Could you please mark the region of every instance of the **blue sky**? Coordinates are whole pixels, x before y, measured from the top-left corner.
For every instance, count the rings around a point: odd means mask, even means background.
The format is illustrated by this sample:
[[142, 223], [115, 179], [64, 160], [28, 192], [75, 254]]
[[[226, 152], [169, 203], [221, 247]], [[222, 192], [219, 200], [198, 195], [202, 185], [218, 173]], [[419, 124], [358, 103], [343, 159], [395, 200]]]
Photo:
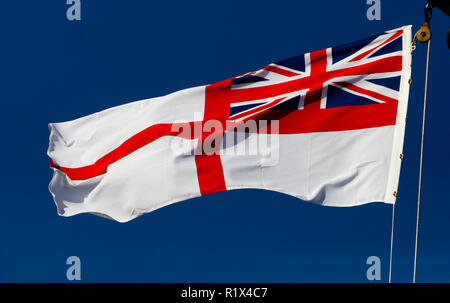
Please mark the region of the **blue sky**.
[[[1, 6], [0, 30], [3, 41], [0, 46], [2, 127], [4, 131], [1, 152], [2, 159], [0, 229], [0, 282], [66, 282], [66, 258], [75, 254], [82, 260], [82, 282], [366, 282], [367, 256], [379, 256], [382, 263], [382, 281], [387, 282], [391, 220], [391, 206], [379, 203], [350, 208], [319, 207], [279, 193], [256, 190], [240, 190], [215, 194], [168, 206], [124, 224], [86, 214], [68, 218], [59, 217], [47, 187], [52, 174], [46, 152], [48, 145], [48, 123], [71, 120], [106, 108], [141, 99], [163, 95], [184, 88], [211, 83], [257, 69], [269, 63], [306, 52], [352, 41], [407, 24], [413, 24], [414, 33], [423, 21], [423, 1], [382, 1], [381, 21], [367, 21], [365, 0], [352, 1], [353, 6], [340, 1], [157, 1], [82, 1], [81, 21], [70, 22], [66, 18], [66, 0], [52, 1], [2, 1]], [[450, 131], [448, 126], [450, 53], [445, 44], [445, 37], [450, 19], [436, 9], [431, 23], [433, 34], [431, 55], [428, 115], [424, 165], [421, 225], [417, 282], [450, 282], [450, 201], [448, 191], [450, 164], [447, 160]], [[420, 44], [413, 55], [413, 69], [403, 163], [397, 202], [393, 264], [393, 282], [410, 282], [412, 278], [421, 123], [426, 47]]]

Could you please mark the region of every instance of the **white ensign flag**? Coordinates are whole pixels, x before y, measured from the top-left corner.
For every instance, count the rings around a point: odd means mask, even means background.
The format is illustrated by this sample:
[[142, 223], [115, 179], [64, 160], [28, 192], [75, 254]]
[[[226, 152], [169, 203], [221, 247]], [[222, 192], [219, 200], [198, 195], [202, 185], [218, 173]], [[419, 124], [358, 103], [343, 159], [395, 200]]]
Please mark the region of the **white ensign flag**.
[[67, 122], [49, 124], [50, 138], [48, 153], [54, 174], [49, 186], [60, 215], [67, 216], [88, 212], [125, 222], [143, 214], [175, 202], [220, 191], [244, 188], [256, 188], [281, 192], [314, 203], [333, 206], [351, 206], [374, 202], [394, 203], [399, 179], [409, 88], [411, 57], [411, 26], [406, 26], [351, 43], [308, 53], [268, 65], [259, 70], [213, 84], [182, 90], [166, 96], [139, 101], [112, 108]]

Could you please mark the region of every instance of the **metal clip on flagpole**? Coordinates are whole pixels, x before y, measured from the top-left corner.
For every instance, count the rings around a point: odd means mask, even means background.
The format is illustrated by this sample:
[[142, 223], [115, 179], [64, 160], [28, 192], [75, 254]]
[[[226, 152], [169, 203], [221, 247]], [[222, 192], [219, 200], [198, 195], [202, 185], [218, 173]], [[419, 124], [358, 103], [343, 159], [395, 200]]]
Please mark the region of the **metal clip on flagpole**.
[[426, 117], [427, 93], [428, 82], [429, 60], [430, 56], [431, 32], [429, 26], [432, 14], [432, 6], [430, 2], [428, 2], [424, 10], [425, 14], [425, 20], [421, 27], [415, 35], [412, 44], [412, 50], [414, 50], [416, 46], [416, 41], [423, 43], [428, 43], [427, 54], [426, 66], [425, 83], [424, 94], [423, 115], [422, 128], [421, 143], [420, 160], [419, 175], [418, 192], [417, 213], [416, 228], [415, 243], [414, 260], [413, 283], [417, 282], [416, 281], [417, 258], [418, 246], [419, 223], [420, 213], [421, 192], [422, 176], [423, 163], [424, 143], [425, 127]]
[[428, 2], [424, 10], [425, 17], [425, 21], [423, 23], [421, 27], [415, 35], [414, 39], [417, 39], [419, 42], [424, 43], [429, 42], [431, 38], [431, 32], [429, 27], [431, 18], [432, 16], [432, 6], [430, 2]]

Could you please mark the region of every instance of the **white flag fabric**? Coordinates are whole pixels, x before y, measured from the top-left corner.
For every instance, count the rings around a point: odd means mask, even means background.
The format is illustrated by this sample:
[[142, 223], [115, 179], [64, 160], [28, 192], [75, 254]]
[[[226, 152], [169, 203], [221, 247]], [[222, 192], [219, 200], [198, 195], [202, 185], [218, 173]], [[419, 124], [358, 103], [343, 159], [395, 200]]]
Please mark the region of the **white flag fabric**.
[[48, 153], [54, 174], [49, 186], [60, 215], [69, 216], [87, 212], [126, 222], [140, 215], [179, 201], [220, 191], [245, 188], [256, 188], [281, 192], [317, 204], [333, 206], [351, 206], [374, 202], [394, 203], [399, 179], [409, 88], [411, 57], [411, 26], [405, 26], [352, 43], [308, 53], [268, 65], [259, 70], [217, 83], [183, 90], [166, 96], [139, 101], [112, 108], [71, 121], [49, 124], [50, 138]]

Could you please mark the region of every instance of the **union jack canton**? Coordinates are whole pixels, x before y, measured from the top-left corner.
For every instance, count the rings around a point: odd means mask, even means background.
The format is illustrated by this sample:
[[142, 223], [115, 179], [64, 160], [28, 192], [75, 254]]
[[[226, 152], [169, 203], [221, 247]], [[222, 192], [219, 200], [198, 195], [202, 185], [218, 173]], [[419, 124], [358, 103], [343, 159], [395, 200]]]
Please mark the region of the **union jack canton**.
[[395, 124], [400, 85], [400, 78], [403, 65], [402, 50], [403, 46], [402, 29], [385, 32], [353, 43], [312, 52], [268, 65], [260, 70], [242, 75], [231, 80], [231, 87], [228, 98], [229, 104], [229, 119], [239, 121], [252, 119], [269, 118], [280, 119], [280, 134], [349, 130], [382, 126]]

